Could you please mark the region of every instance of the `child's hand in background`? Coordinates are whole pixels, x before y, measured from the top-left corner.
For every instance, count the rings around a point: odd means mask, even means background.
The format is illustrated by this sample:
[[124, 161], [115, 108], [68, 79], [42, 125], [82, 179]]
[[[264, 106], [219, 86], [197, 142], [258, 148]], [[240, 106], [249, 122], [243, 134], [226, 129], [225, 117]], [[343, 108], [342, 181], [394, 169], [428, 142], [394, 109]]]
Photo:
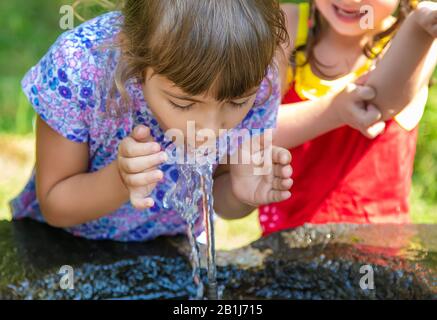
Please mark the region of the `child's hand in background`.
[[[385, 122], [381, 120], [382, 114], [374, 105], [367, 103], [375, 98], [376, 93], [372, 88], [364, 86], [353, 84], [348, 85], [345, 89], [334, 97], [332, 102], [334, 107], [341, 122], [348, 125], [353, 128], [360, 131], [363, 135], [371, 139], [375, 138], [385, 130]], [[363, 77], [360, 81], [364, 81]]]
[[418, 7], [415, 13], [417, 18], [416, 22], [417, 21], [421, 27], [433, 37], [437, 39], [437, 3], [430, 1], [425, 1], [420, 3], [419, 3]]
[[154, 142], [150, 133], [150, 129], [142, 125], [135, 127], [131, 135], [122, 140], [119, 146], [118, 159], [118, 164], [120, 175], [125, 185], [129, 191], [131, 204], [138, 209], [146, 209], [154, 206], [154, 200], [148, 197], [155, 187], [158, 182], [163, 178], [163, 172], [157, 168], [159, 165], [167, 161], [167, 156], [158, 143]]
[[[240, 201], [251, 206], [257, 207], [260, 205], [283, 201], [289, 198], [291, 194], [289, 190], [294, 182], [291, 178], [292, 172], [292, 168], [290, 164], [291, 160], [291, 155], [288, 150], [280, 147], [272, 146], [272, 148], [255, 152], [251, 158], [253, 164], [243, 164], [231, 165], [230, 173], [233, 192], [236, 198]], [[265, 152], [271, 152], [272, 158], [262, 156], [260, 159], [264, 159], [263, 164], [257, 164], [254, 158]], [[260, 173], [264, 170], [264, 174]]]

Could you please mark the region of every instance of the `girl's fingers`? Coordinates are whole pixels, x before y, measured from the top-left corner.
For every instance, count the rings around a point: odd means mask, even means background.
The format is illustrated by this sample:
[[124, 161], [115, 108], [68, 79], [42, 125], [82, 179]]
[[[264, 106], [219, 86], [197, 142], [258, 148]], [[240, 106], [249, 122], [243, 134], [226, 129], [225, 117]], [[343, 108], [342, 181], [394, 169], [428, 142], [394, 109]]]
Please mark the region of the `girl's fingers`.
[[156, 187], [157, 183], [153, 183], [146, 186], [136, 187], [131, 187], [130, 190], [130, 200], [132, 205], [136, 208], [140, 209], [144, 209], [152, 207], [154, 205], [154, 201], [150, 196], [150, 194], [153, 190]]
[[369, 138], [372, 139], [376, 138], [378, 136], [385, 131], [386, 123], [383, 121], [379, 121], [365, 130], [364, 135]]
[[274, 146], [272, 152], [272, 161], [274, 164], [278, 164], [287, 165], [291, 162], [292, 156], [291, 158], [291, 153], [286, 149], [279, 147]]
[[361, 105], [355, 104], [351, 109], [351, 113], [354, 119], [354, 123], [355, 121], [359, 127], [359, 129], [364, 129], [374, 124], [381, 119], [382, 115], [380, 111], [373, 105], [368, 105], [366, 109], [364, 109]]
[[119, 158], [119, 164], [121, 168], [125, 173], [132, 174], [144, 172], [146, 170], [159, 165], [167, 161], [169, 156], [164, 152], [160, 152], [152, 155], [130, 158]]
[[291, 194], [289, 191], [282, 191], [274, 190], [270, 190], [268, 194], [268, 203], [278, 202], [283, 201], [289, 198], [290, 198]]
[[122, 157], [129, 158], [150, 155], [159, 152], [161, 149], [160, 145], [156, 142], [150, 142], [140, 143], [136, 141], [131, 137], [127, 137], [121, 143], [119, 148], [119, 152]]
[[137, 209], [148, 209], [154, 206], [154, 201], [152, 198], [148, 197], [147, 198], [131, 197], [130, 200], [131, 203], [133, 207], [134, 207]]
[[354, 92], [358, 99], [359, 100], [365, 100], [365, 101], [374, 99], [376, 97], [376, 93], [374, 89], [368, 86], [357, 86]]
[[276, 177], [273, 180], [272, 185], [273, 189], [280, 191], [285, 191], [289, 190], [292, 186], [293, 184], [293, 180], [290, 178], [285, 179]]
[[285, 165], [287, 166], [281, 165], [274, 165], [273, 172], [273, 173], [275, 177], [284, 178], [289, 178], [292, 176], [293, 170], [291, 165]]
[[124, 179], [125, 183], [130, 187], [140, 187], [145, 186], [159, 182], [163, 178], [164, 174], [161, 170], [152, 170], [154, 171], [149, 171], [136, 174], [130, 174], [125, 176]]
[[150, 128], [147, 127], [143, 125], [137, 125], [139, 126], [135, 127], [130, 136], [138, 142], [145, 142], [152, 141], [153, 137], [151, 135]]

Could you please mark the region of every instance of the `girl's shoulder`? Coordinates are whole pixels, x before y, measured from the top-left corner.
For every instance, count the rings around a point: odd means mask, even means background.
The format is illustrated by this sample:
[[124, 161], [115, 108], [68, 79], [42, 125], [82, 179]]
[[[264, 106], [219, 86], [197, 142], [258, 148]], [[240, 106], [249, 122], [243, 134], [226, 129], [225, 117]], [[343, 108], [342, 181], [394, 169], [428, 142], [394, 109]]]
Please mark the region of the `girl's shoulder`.
[[94, 113], [105, 106], [103, 90], [106, 90], [110, 82], [117, 63], [118, 58], [115, 41], [120, 29], [122, 15], [118, 12], [111, 12], [97, 17], [61, 34], [40, 61], [28, 71], [21, 82], [24, 93], [35, 110], [44, 121], [53, 129], [63, 136], [75, 142], [88, 142], [89, 131], [89, 125]]
[[[116, 66], [118, 49], [116, 43], [117, 37], [121, 28], [122, 18], [121, 13], [116, 11], [107, 13], [85, 22], [75, 28], [62, 33], [41, 59], [28, 73], [23, 80], [24, 83], [35, 80], [37, 76], [42, 75], [43, 77], [41, 85], [51, 86], [54, 82], [66, 83], [68, 82], [72, 85], [84, 82], [100, 82], [102, 77], [111, 75], [106, 71], [111, 69], [111, 61], [113, 66]], [[52, 78], [52, 83], [44, 80], [48, 80]]]
[[[102, 65], [102, 59], [107, 58], [108, 54], [116, 48], [116, 40], [121, 28], [122, 18], [121, 13], [116, 11], [107, 13], [85, 22], [73, 29], [67, 31], [60, 35], [54, 44], [52, 45], [47, 54], [55, 58], [64, 58], [56, 61], [67, 63], [64, 67], [76, 68], [80, 67], [80, 62], [85, 61], [92, 63], [98, 66], [107, 68], [107, 65]], [[72, 62], [73, 59], [76, 63]]]
[[98, 45], [103, 43], [106, 41], [112, 41], [120, 30], [123, 20], [122, 14], [118, 11], [113, 11], [101, 15], [86, 21], [72, 29], [66, 31], [60, 35], [57, 41], [71, 41], [76, 44], [78, 48], [86, 49], [90, 49], [94, 48]]

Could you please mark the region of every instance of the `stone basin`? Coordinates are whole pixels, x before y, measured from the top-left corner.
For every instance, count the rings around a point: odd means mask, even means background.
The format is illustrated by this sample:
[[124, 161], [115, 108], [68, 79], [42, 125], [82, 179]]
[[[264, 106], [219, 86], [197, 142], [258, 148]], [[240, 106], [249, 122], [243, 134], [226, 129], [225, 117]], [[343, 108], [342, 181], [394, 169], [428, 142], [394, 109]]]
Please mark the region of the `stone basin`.
[[[218, 279], [225, 299], [437, 299], [437, 225], [356, 225], [332, 224], [328, 225], [309, 225], [271, 235], [240, 249], [217, 252]], [[185, 237], [163, 237], [146, 243], [124, 243], [109, 241], [94, 241], [77, 238], [65, 232], [27, 219], [13, 222], [0, 221], [0, 299], [188, 299], [195, 296], [196, 289], [191, 278], [191, 269], [188, 257], [189, 247]], [[70, 265], [74, 271], [74, 289], [61, 289], [60, 281], [63, 274], [58, 273], [63, 265]], [[374, 279], [369, 281], [369, 267]]]

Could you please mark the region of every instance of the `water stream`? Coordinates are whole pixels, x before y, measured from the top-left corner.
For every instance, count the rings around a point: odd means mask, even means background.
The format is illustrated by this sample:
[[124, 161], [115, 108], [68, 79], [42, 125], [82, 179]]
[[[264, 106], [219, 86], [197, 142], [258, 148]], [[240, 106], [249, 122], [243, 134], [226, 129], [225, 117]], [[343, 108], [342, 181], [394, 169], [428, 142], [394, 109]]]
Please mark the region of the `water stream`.
[[218, 300], [218, 292], [216, 271], [215, 254], [215, 244], [214, 223], [213, 219], [214, 215], [212, 189], [213, 182], [212, 181], [212, 169], [211, 165], [208, 171], [208, 175], [202, 175], [201, 178], [202, 202], [203, 215], [203, 219], [205, 227], [206, 236], [207, 254], [207, 272], [208, 280], [207, 295], [208, 299], [213, 300]]
[[173, 189], [164, 196], [164, 206], [168, 208], [172, 207], [184, 218], [188, 225], [187, 234], [191, 247], [191, 260], [193, 280], [197, 287], [196, 299], [203, 299], [205, 296], [205, 289], [201, 277], [201, 260], [199, 244], [196, 240], [196, 227], [200, 217], [202, 218], [206, 235], [206, 249], [207, 273], [208, 283], [206, 293], [207, 299], [218, 299], [218, 293], [216, 275], [214, 227], [213, 220], [214, 214], [212, 190], [213, 192], [213, 179], [212, 179], [214, 167], [206, 158], [199, 162], [195, 157], [195, 153], [186, 155], [186, 160], [184, 164], [176, 164], [179, 172], [179, 178]]

